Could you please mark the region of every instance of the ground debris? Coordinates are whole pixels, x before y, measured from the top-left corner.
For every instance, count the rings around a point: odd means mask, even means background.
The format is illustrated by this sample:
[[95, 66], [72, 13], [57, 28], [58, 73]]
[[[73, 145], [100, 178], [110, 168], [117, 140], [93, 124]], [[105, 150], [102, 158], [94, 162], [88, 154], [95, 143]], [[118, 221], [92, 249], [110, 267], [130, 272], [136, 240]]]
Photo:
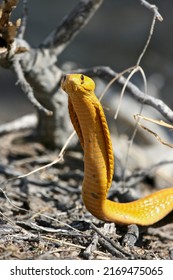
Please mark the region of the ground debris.
[[[83, 177], [83, 155], [80, 150], [74, 151], [66, 151], [63, 160], [51, 167], [26, 177], [10, 181], [10, 178], [29, 172], [36, 168], [48, 163], [58, 156], [58, 151], [50, 151], [39, 144], [24, 141], [21, 146], [19, 142], [12, 141], [18, 134], [2, 136], [0, 142], [0, 147], [4, 147], [3, 151], [0, 156], [0, 259], [106, 259], [172, 259], [173, 249], [172, 245], [173, 233], [173, 224], [170, 223], [158, 228], [151, 227], [140, 234], [135, 246], [123, 246], [123, 238], [127, 231], [127, 227], [121, 227], [113, 224], [109, 224], [99, 221], [88, 212], [83, 205], [81, 197], [81, 189]], [[143, 183], [147, 189], [148, 184], [142, 176]]]

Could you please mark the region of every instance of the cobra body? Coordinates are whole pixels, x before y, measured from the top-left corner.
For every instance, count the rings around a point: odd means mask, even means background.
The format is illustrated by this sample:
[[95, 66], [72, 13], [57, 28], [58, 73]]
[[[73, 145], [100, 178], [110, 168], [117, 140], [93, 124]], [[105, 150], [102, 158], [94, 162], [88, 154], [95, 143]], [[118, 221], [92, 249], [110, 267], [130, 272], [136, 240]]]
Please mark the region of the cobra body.
[[82, 198], [87, 209], [96, 217], [102, 220], [114, 222], [120, 224], [127, 224], [150, 225], [155, 223], [163, 218], [173, 210], [173, 188], [163, 189], [148, 196], [135, 201], [124, 203], [114, 202], [107, 199], [107, 195], [112, 181], [114, 166], [114, 159], [112, 145], [109, 131], [104, 112], [100, 103], [94, 92], [95, 88], [95, 84], [93, 80], [88, 77], [81, 74], [70, 74], [65, 76], [62, 82], [62, 88], [68, 94], [69, 110], [70, 117], [84, 151], [84, 179], [82, 189]]

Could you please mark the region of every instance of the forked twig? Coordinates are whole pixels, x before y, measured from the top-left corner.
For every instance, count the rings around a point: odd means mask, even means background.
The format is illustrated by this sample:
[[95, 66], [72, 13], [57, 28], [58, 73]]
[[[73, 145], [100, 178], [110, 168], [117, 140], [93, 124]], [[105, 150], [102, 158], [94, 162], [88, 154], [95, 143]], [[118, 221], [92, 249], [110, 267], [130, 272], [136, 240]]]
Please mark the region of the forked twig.
[[155, 5], [149, 3], [148, 1], [144, 0], [140, 0], [141, 4], [147, 8], [147, 9], [151, 10], [154, 14], [154, 15], [159, 21], [163, 21], [163, 17], [161, 15], [158, 11], [158, 7]]
[[100, 102], [101, 101], [105, 94], [113, 84], [114, 83], [121, 77], [126, 73], [130, 72], [137, 66], [133, 66], [129, 68], [124, 70], [121, 72], [116, 74], [114, 78], [112, 78], [108, 84], [106, 86], [102, 92], [99, 97]]
[[18, 79], [17, 83], [20, 84], [21, 87], [23, 91], [26, 95], [29, 100], [38, 110], [42, 111], [46, 114], [48, 115], [52, 115], [53, 114], [52, 111], [49, 110], [42, 106], [35, 97], [34, 94], [33, 90], [29, 83], [26, 81], [23, 70], [19, 61], [15, 56], [12, 60], [12, 65], [14, 70], [16, 74]]
[[[145, 74], [143, 70], [140, 66], [137, 66], [130, 74], [126, 81], [122, 90], [121, 93], [119, 105], [117, 109], [117, 111], [114, 118], [116, 118], [118, 114], [118, 112], [120, 108], [121, 100], [123, 97], [126, 87], [127, 84], [134, 74], [139, 71], [141, 74], [143, 79], [144, 85], [144, 95], [143, 102], [141, 102], [140, 108], [139, 113], [140, 111], [139, 115], [141, 115], [143, 108], [144, 101], [147, 94], [147, 82]], [[138, 124], [139, 120], [137, 117], [134, 129], [132, 135], [129, 140], [128, 142], [128, 146], [125, 159], [124, 166], [122, 173], [122, 179], [124, 187], [125, 187], [126, 177], [126, 172], [128, 164], [129, 155], [131, 147], [132, 147], [135, 136], [137, 132]]]
[[135, 117], [133, 118], [138, 119], [138, 125], [145, 130], [151, 134], [154, 135], [155, 138], [162, 144], [167, 146], [171, 148], [173, 148], [173, 144], [168, 143], [162, 140], [162, 138], [156, 133], [152, 130], [141, 124], [141, 121], [140, 123], [139, 119], [143, 119], [150, 122], [155, 123], [155, 124], [163, 126], [170, 129], [173, 129], [173, 126], [172, 125], [167, 123], [162, 120], [158, 121], [159, 120], [154, 120], [154, 119], [142, 116], [139, 114], [133, 116]]

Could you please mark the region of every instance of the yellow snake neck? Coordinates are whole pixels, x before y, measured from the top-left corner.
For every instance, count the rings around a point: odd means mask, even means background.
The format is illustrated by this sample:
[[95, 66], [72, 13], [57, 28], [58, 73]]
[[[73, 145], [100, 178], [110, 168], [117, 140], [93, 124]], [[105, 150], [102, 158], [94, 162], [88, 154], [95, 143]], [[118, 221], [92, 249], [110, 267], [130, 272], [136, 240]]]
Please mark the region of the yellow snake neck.
[[72, 123], [77, 133], [82, 146], [84, 150], [84, 178], [82, 192], [83, 201], [87, 209], [95, 216], [100, 219], [107, 221], [112, 221], [121, 224], [130, 224], [149, 225], [157, 222], [173, 210], [173, 188], [165, 189], [157, 192], [139, 200], [127, 203], [120, 203], [111, 201], [107, 199], [108, 191], [112, 181], [114, 165], [113, 153], [111, 139], [104, 112], [100, 103], [94, 93], [95, 85], [93, 80], [81, 74], [68, 74], [62, 81], [62, 89], [67, 92], [69, 97], [69, 111]]

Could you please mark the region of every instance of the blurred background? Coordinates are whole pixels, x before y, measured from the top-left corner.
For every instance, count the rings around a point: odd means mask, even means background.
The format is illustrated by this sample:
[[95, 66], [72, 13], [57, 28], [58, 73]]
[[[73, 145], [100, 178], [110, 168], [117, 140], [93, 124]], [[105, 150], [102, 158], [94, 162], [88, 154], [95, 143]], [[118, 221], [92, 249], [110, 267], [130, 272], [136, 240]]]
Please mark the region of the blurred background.
[[[105, 0], [102, 6], [88, 24], [66, 49], [59, 58], [59, 66], [67, 61], [71, 61], [75, 62], [82, 67], [89, 67], [99, 65], [111, 66], [117, 72], [121, 71], [135, 64], [143, 48], [148, 36], [153, 14], [140, 4], [140, 0], [109, 0]], [[143, 59], [141, 64], [146, 74], [148, 81], [151, 95], [156, 95], [161, 98], [171, 107], [173, 107], [172, 91], [173, 85], [173, 15], [173, 1], [169, 0], [152, 0], [152, 3], [157, 5], [161, 14], [164, 18], [163, 22], [157, 22], [150, 45]], [[31, 46], [37, 47], [60, 22], [64, 16], [68, 14], [80, 0], [36, 0], [28, 0], [29, 8], [29, 15], [27, 29], [25, 38]], [[16, 78], [14, 74], [8, 70], [0, 68], [0, 123], [7, 122], [23, 115], [34, 111], [34, 109], [16, 84]], [[21, 17], [22, 9], [22, 0], [20, 4], [13, 14], [13, 19]]]

